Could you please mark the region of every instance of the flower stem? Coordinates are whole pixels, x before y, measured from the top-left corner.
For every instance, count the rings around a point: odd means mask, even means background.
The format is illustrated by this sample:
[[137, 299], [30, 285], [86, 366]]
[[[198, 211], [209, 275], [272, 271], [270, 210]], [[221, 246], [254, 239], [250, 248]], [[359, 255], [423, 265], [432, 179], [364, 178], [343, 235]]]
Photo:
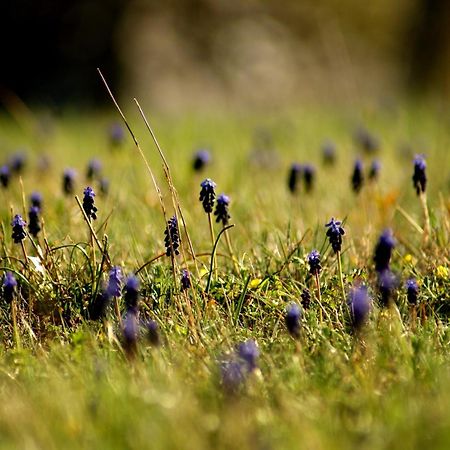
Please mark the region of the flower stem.
[[[344, 284], [342, 268], [341, 253], [340, 251], [337, 252], [338, 268], [340, 280], [340, 283], [342, 295], [342, 304], [345, 304], [346, 298], [345, 288]], [[341, 308], [342, 310], [342, 306], [341, 304]]]

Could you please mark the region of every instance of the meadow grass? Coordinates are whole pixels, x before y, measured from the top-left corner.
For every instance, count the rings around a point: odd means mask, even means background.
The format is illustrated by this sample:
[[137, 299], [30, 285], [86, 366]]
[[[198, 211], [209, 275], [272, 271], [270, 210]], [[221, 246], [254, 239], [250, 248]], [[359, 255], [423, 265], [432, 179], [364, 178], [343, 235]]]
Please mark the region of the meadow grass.
[[[13, 175], [9, 187], [1, 190], [2, 271], [12, 270], [18, 280], [16, 340], [12, 324], [11, 305], [2, 300], [0, 312], [1, 333], [0, 384], [4, 400], [0, 406], [0, 445], [4, 448], [325, 448], [447, 448], [450, 441], [450, 382], [448, 309], [449, 291], [450, 132], [441, 112], [432, 107], [371, 108], [358, 115], [317, 106], [289, 112], [203, 116], [157, 117], [152, 123], [168, 163], [198, 263], [190, 257], [185, 233], [180, 226], [183, 252], [173, 260], [163, 255], [165, 220], [152, 181], [129, 135], [119, 147], [111, 148], [106, 131], [113, 116], [105, 114], [83, 116], [67, 113], [42, 125], [39, 115], [25, 124], [1, 118], [1, 144], [5, 162], [16, 147], [27, 147], [27, 164], [21, 176]], [[158, 322], [162, 343], [157, 349], [148, 342], [142, 329], [136, 353], [127, 355], [118, 318], [112, 305], [104, 321], [89, 321], [89, 307], [108, 275], [108, 259], [126, 274], [137, 272], [141, 283], [140, 318]], [[375, 303], [367, 324], [358, 334], [352, 331], [350, 315], [342, 294], [338, 261], [325, 238], [325, 225], [332, 216], [344, 220], [345, 233], [342, 251], [342, 270], [345, 293], [356, 283], [365, 283]], [[229, 235], [236, 259], [234, 265], [223, 235], [217, 245], [215, 268], [212, 263], [212, 247], [208, 219], [198, 199], [201, 181], [207, 177], [217, 182], [217, 193], [224, 192], [231, 197]], [[391, 308], [380, 308], [372, 254], [379, 235], [388, 226], [397, 240], [390, 266], [400, 280]], [[222, 385], [219, 362], [244, 340], [255, 339], [260, 350], [259, 365], [233, 392]], [[28, 262], [20, 245], [12, 244], [10, 224], [13, 214], [26, 214], [23, 204], [34, 190], [42, 191], [45, 239], [23, 241]], [[103, 162], [102, 172], [110, 181], [110, 194], [101, 196], [94, 181], [98, 219], [91, 224], [108, 258], [98, 249], [74, 196], [82, 200], [87, 162], [95, 156]], [[139, 116], [131, 109], [125, 112], [159, 185], [168, 218], [175, 213], [161, 160]], [[426, 153], [431, 234], [425, 242], [423, 209], [411, 183], [413, 154]], [[313, 192], [291, 195], [286, 187], [289, 168], [292, 162], [315, 164], [317, 177]], [[310, 309], [303, 310], [300, 338], [294, 340], [285, 329], [284, 316], [287, 304], [301, 302], [301, 293], [307, 286], [312, 294]], [[355, 157], [363, 159], [366, 174], [373, 157], [383, 163], [378, 182], [366, 183], [358, 196], [352, 193], [350, 179]], [[351, 133], [362, 122], [382, 141], [378, 153], [369, 156], [356, 146]], [[314, 282], [308, 271], [307, 254], [316, 247], [322, 255], [321, 300], [325, 314], [321, 319]], [[192, 152], [201, 145], [211, 149], [212, 162], [200, 175], [192, 170]], [[334, 167], [323, 167], [320, 146], [327, 137], [337, 144], [337, 161]], [[419, 304], [414, 314], [407, 301], [404, 281], [416, 277], [420, 285]], [[62, 170], [71, 166], [78, 172], [74, 194], [65, 197], [62, 191]], [[190, 270], [193, 288], [180, 293], [181, 268]], [[50, 167], [38, 169], [43, 154], [49, 157]], [[123, 300], [119, 298], [120, 313], [126, 312]], [[216, 237], [222, 228], [214, 224]]]

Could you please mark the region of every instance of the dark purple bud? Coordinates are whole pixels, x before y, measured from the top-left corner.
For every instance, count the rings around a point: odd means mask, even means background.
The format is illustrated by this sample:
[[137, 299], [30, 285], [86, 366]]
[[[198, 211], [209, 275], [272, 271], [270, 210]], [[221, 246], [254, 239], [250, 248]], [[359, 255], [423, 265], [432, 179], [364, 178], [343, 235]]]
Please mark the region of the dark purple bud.
[[414, 159], [414, 171], [412, 179], [414, 187], [416, 190], [417, 196], [425, 192], [426, 188], [427, 181], [426, 172], [426, 162], [423, 155], [417, 155]]
[[22, 242], [21, 241], [25, 239], [26, 235], [25, 226], [26, 228], [26, 223], [22, 218], [20, 215], [15, 215], [11, 223], [12, 227], [12, 238], [15, 244]]
[[198, 172], [202, 170], [205, 166], [209, 164], [211, 159], [210, 154], [207, 149], [200, 149], [194, 154], [193, 161], [193, 169]]
[[36, 238], [41, 229], [39, 216], [40, 210], [39, 208], [35, 206], [31, 206], [29, 210], [29, 221], [28, 228], [29, 232], [32, 236]]
[[308, 310], [310, 306], [311, 300], [311, 294], [309, 290], [309, 289], [306, 288], [302, 291], [301, 296], [301, 302], [303, 309]]
[[199, 199], [202, 202], [204, 210], [207, 214], [212, 213], [213, 209], [214, 201], [216, 196], [215, 191], [216, 183], [209, 179], [205, 179], [201, 184], [201, 189]]
[[66, 195], [70, 195], [73, 194], [74, 190], [74, 185], [75, 181], [76, 173], [74, 169], [69, 168], [64, 171], [63, 176], [63, 191]]
[[419, 290], [417, 282], [415, 279], [408, 279], [406, 282], [407, 297], [409, 304], [414, 305], [416, 305], [418, 300], [418, 296]]
[[115, 123], [110, 126], [109, 131], [109, 137], [110, 141], [113, 146], [118, 146], [122, 144], [124, 140], [125, 136], [124, 130], [121, 124], [119, 123]]
[[125, 283], [125, 287], [124, 298], [127, 309], [133, 308], [137, 308], [139, 299], [139, 286], [140, 284], [138, 279], [135, 275], [130, 275], [127, 279]]
[[191, 283], [189, 271], [187, 269], [183, 269], [182, 271], [181, 280], [181, 290], [183, 291], [187, 290], [191, 287]]
[[287, 307], [285, 317], [285, 323], [288, 331], [294, 338], [298, 338], [300, 336], [301, 322], [300, 324], [301, 314], [302, 316], [300, 307], [296, 303], [292, 303]]
[[178, 250], [180, 243], [180, 239], [178, 227], [178, 222], [176, 216], [173, 216], [168, 222], [165, 232], [165, 238], [166, 256], [172, 256], [180, 254]]
[[40, 192], [34, 191], [30, 196], [30, 201], [32, 206], [36, 207], [40, 210], [42, 209], [43, 199], [42, 195]]
[[395, 246], [396, 242], [394, 238], [390, 229], [385, 229], [381, 235], [375, 248], [374, 260], [375, 264], [375, 270], [380, 273], [386, 270], [389, 270], [390, 261], [392, 253], [392, 251]]
[[293, 194], [298, 190], [299, 181], [301, 176], [302, 168], [299, 163], [293, 163], [291, 166], [288, 179], [288, 187], [289, 191]]
[[2, 165], [4, 166], [0, 167], [0, 182], [3, 188], [7, 188], [9, 184], [10, 180], [10, 176], [11, 176], [9, 167], [6, 165]]
[[3, 296], [4, 300], [8, 303], [11, 303], [14, 297], [17, 285], [17, 282], [14, 276], [11, 272], [6, 272], [3, 283]]
[[379, 140], [366, 129], [362, 127], [357, 129], [355, 136], [355, 140], [358, 145], [367, 153], [373, 153], [379, 149], [380, 145]]
[[306, 192], [310, 192], [313, 189], [315, 181], [315, 168], [311, 165], [307, 164], [309, 165], [304, 165], [303, 170], [303, 176], [305, 188]]
[[342, 236], [346, 233], [341, 225], [341, 221], [338, 221], [333, 218], [331, 218], [330, 222], [325, 225], [328, 229], [326, 233], [330, 243], [335, 253], [340, 252], [342, 247]]
[[26, 164], [26, 154], [23, 152], [18, 152], [11, 156], [9, 165], [11, 169], [12, 172], [20, 174], [23, 170]]
[[129, 357], [134, 356], [137, 350], [137, 344], [139, 328], [138, 319], [138, 311], [137, 307], [135, 308], [128, 308], [123, 324], [123, 329], [124, 347], [125, 351]]
[[110, 297], [120, 297], [122, 289], [122, 283], [123, 277], [121, 268], [119, 266], [115, 266], [110, 269], [109, 275], [109, 279], [107, 288], [107, 292]]
[[359, 286], [353, 287], [349, 293], [348, 304], [350, 311], [352, 321], [352, 325], [355, 330], [359, 330], [365, 323], [372, 306], [371, 300], [368, 294], [367, 286]]
[[234, 358], [229, 358], [221, 362], [220, 366], [221, 382], [223, 389], [229, 394], [236, 394], [241, 387], [244, 383], [246, 379], [247, 373], [241, 361], [237, 360]]
[[224, 227], [228, 224], [231, 217], [229, 213], [230, 198], [226, 195], [222, 193], [217, 198], [216, 204], [216, 208], [214, 214], [216, 217], [216, 221], [217, 223], [221, 222]]
[[149, 342], [152, 346], [156, 347], [160, 346], [161, 342], [158, 323], [157, 322], [153, 320], [149, 320], [146, 325], [147, 331], [147, 338]]
[[380, 299], [382, 307], [387, 307], [391, 301], [392, 295], [393, 290], [397, 287], [398, 283], [396, 276], [388, 269], [387, 269], [382, 272], [378, 274], [378, 284], [380, 295]]
[[328, 166], [334, 165], [334, 164], [336, 160], [336, 148], [335, 144], [329, 141], [325, 142], [322, 146], [322, 157], [324, 165], [330, 165]]
[[107, 309], [110, 303], [111, 298], [106, 290], [101, 290], [96, 296], [91, 304], [89, 308], [89, 315], [90, 319], [95, 321], [103, 319], [106, 315]]
[[94, 204], [94, 200], [95, 196], [94, 190], [90, 187], [86, 187], [84, 191], [83, 204], [83, 208], [85, 212], [87, 217], [90, 219], [96, 220], [97, 216], [96, 214], [98, 210], [97, 209]]
[[94, 179], [98, 178], [102, 168], [102, 166], [101, 162], [97, 159], [91, 159], [88, 163], [86, 174], [86, 178], [90, 181], [94, 180]]
[[308, 258], [308, 263], [310, 267], [309, 272], [313, 275], [317, 275], [319, 274], [321, 270], [320, 254], [317, 250], [313, 250], [309, 253]]
[[379, 173], [381, 168], [381, 164], [379, 160], [373, 160], [371, 164], [368, 176], [369, 180], [374, 181], [378, 180], [379, 176]]
[[363, 166], [362, 161], [358, 159], [358, 160], [355, 161], [354, 167], [351, 179], [352, 188], [355, 193], [359, 193], [363, 185], [364, 178], [363, 173]]
[[259, 357], [259, 350], [254, 340], [250, 339], [246, 341], [238, 344], [236, 351], [238, 356], [245, 364], [248, 372], [251, 372], [257, 368], [257, 361]]

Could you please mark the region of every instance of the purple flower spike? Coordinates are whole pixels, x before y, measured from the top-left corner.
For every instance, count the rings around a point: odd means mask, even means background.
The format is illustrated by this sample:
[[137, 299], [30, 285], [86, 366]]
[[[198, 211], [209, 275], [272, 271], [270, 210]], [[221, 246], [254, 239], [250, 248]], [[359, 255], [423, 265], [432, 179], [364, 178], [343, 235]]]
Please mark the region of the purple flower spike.
[[326, 234], [332, 247], [334, 252], [336, 253], [341, 251], [342, 243], [342, 236], [346, 233], [341, 225], [341, 221], [338, 221], [333, 218], [331, 218], [330, 222], [325, 225], [328, 229]]
[[288, 331], [294, 338], [298, 338], [300, 336], [301, 322], [300, 324], [301, 314], [302, 316], [300, 307], [296, 303], [292, 303], [286, 308], [285, 323]]
[[32, 206], [36, 207], [40, 210], [42, 209], [43, 199], [42, 195], [40, 192], [34, 191], [30, 196], [30, 201]]
[[198, 172], [200, 172], [204, 167], [210, 163], [211, 157], [209, 152], [205, 149], [200, 149], [194, 154], [193, 161], [193, 169]]
[[4, 300], [8, 303], [11, 303], [14, 297], [17, 285], [17, 282], [14, 276], [11, 272], [6, 272], [3, 283], [3, 296]]
[[308, 263], [310, 267], [309, 272], [313, 275], [317, 275], [319, 274], [321, 270], [320, 254], [317, 250], [313, 250], [309, 253], [308, 258]]
[[139, 286], [140, 284], [138, 279], [135, 275], [130, 275], [127, 279], [125, 283], [125, 291], [124, 298], [127, 309], [133, 308], [137, 308], [138, 304], [139, 296]]
[[380, 273], [379, 272], [378, 281], [379, 288], [381, 299], [381, 305], [386, 307], [390, 304], [393, 290], [397, 287], [398, 283], [397, 278], [389, 269], [387, 269]]
[[64, 171], [63, 176], [63, 191], [66, 195], [70, 195], [73, 194], [74, 190], [74, 185], [75, 181], [76, 173], [74, 169], [69, 168]]
[[27, 158], [25, 153], [21, 151], [16, 153], [11, 157], [9, 165], [13, 173], [14, 172], [20, 174], [23, 170], [26, 164], [26, 160]]
[[91, 159], [88, 163], [86, 174], [86, 176], [87, 180], [91, 181], [98, 177], [101, 171], [102, 167], [102, 166], [101, 162], [97, 159]]
[[182, 271], [181, 280], [181, 290], [183, 291], [187, 290], [191, 287], [191, 283], [189, 271], [187, 269], [183, 269]]
[[301, 165], [297, 163], [293, 163], [291, 166], [288, 179], [288, 187], [289, 191], [293, 194], [298, 190], [298, 186], [301, 175], [302, 169]]
[[353, 190], [356, 194], [359, 193], [363, 185], [364, 178], [363, 173], [363, 166], [362, 161], [358, 159], [358, 160], [355, 161], [353, 172], [351, 179], [351, 182]]
[[90, 187], [86, 187], [84, 191], [83, 204], [83, 208], [88, 218], [91, 219], [96, 220], [97, 216], [96, 214], [98, 210], [97, 209], [94, 204], [94, 199], [95, 195], [94, 190]]
[[233, 358], [229, 358], [224, 361], [223, 360], [220, 366], [221, 383], [224, 390], [229, 394], [236, 394], [241, 387], [244, 383], [246, 379], [247, 374], [245, 368], [240, 361]]
[[178, 222], [176, 216], [173, 216], [168, 222], [165, 232], [165, 238], [166, 256], [172, 256], [180, 254], [178, 250], [180, 243], [180, 239], [178, 227]]
[[257, 368], [257, 361], [259, 357], [259, 350], [257, 346], [255, 341], [250, 339], [244, 342], [238, 344], [237, 349], [237, 354], [239, 357], [245, 364], [248, 372], [251, 372]]
[[315, 173], [316, 175], [315, 168], [311, 165], [308, 164], [303, 167], [303, 176], [305, 188], [306, 192], [310, 192], [313, 189], [315, 181]]
[[110, 297], [120, 297], [122, 289], [122, 283], [123, 277], [121, 268], [118, 266], [114, 266], [116, 267], [112, 267], [109, 273], [109, 279], [108, 283], [107, 292]]
[[115, 123], [110, 126], [109, 131], [109, 137], [110, 141], [113, 146], [118, 146], [122, 144], [125, 138], [125, 135], [124, 130], [121, 124], [119, 123]]
[[20, 215], [15, 215], [11, 223], [12, 227], [12, 237], [13, 241], [17, 244], [24, 240], [26, 236], [26, 230], [25, 232], [26, 223], [22, 218]]
[[369, 180], [374, 181], [375, 181], [378, 179], [380, 170], [381, 168], [381, 164], [379, 160], [373, 160], [371, 165], [370, 168], [368, 176]]
[[4, 165], [0, 167], [0, 182], [3, 188], [7, 188], [9, 184], [11, 175], [9, 167], [6, 165]]
[[374, 260], [375, 264], [375, 270], [380, 273], [386, 270], [389, 270], [390, 261], [392, 253], [392, 251], [395, 246], [396, 242], [390, 229], [385, 229], [381, 235], [375, 248]]
[[39, 216], [40, 210], [39, 208], [35, 206], [31, 206], [29, 210], [28, 217], [29, 215], [29, 221], [28, 228], [31, 235], [36, 238], [41, 229]]
[[127, 312], [124, 320], [123, 327], [124, 349], [129, 357], [134, 356], [137, 350], [137, 344], [139, 328], [138, 323], [138, 312], [137, 308], [128, 308]]
[[370, 297], [369, 298], [367, 287], [363, 285], [352, 288], [349, 294], [348, 303], [350, 310], [352, 321], [353, 328], [358, 331], [364, 324], [371, 309], [372, 305]]
[[311, 294], [309, 290], [309, 289], [306, 288], [302, 291], [301, 296], [301, 303], [304, 310], [308, 310], [310, 306], [311, 300]]
[[205, 212], [209, 214], [213, 211], [214, 200], [216, 196], [215, 191], [216, 183], [210, 179], [205, 179], [201, 184], [201, 189], [199, 199], [202, 203]]
[[415, 279], [408, 279], [406, 282], [407, 297], [409, 304], [414, 305], [416, 305], [418, 301], [418, 296], [419, 290], [417, 282]]
[[426, 162], [423, 155], [416, 155], [414, 162], [414, 171], [412, 179], [414, 187], [416, 190], [417, 196], [425, 192], [426, 188], [427, 181], [426, 172]]
[[230, 198], [226, 195], [222, 193], [217, 198], [216, 204], [216, 208], [214, 214], [216, 217], [216, 221], [217, 223], [221, 222], [224, 227], [228, 224], [231, 217], [229, 213]]

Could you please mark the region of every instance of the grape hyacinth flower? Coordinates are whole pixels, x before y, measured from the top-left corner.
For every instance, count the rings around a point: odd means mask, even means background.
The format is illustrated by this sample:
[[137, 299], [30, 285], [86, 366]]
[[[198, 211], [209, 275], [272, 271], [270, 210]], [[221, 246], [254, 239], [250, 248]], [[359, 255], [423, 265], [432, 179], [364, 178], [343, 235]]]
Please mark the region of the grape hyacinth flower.
[[170, 219], [169, 219], [166, 227], [165, 234], [165, 241], [164, 239], [166, 250], [166, 255], [169, 256], [180, 255], [178, 250], [180, 243], [180, 239], [178, 227], [178, 222], [175, 215]]
[[90, 319], [96, 321], [102, 319], [106, 316], [106, 312], [111, 300], [111, 296], [109, 295], [107, 290], [102, 289], [96, 296], [89, 308], [89, 315]]
[[321, 269], [320, 253], [316, 250], [313, 250], [309, 253], [308, 258], [309, 270], [311, 274], [316, 276], [320, 273]]
[[303, 309], [308, 310], [310, 306], [311, 300], [311, 294], [308, 288], [306, 288], [302, 291], [301, 296], [301, 302]]
[[215, 191], [216, 183], [210, 179], [205, 179], [201, 184], [201, 189], [199, 199], [203, 205], [204, 211], [208, 214], [212, 213], [213, 210], [214, 200], [216, 196]]
[[194, 154], [193, 159], [193, 169], [198, 172], [199, 172], [204, 169], [205, 166], [209, 164], [211, 159], [209, 151], [205, 149], [200, 149]]
[[30, 200], [31, 204], [33, 207], [37, 207], [40, 211], [42, 209], [43, 199], [42, 195], [40, 192], [34, 191], [30, 196]]
[[291, 166], [288, 179], [288, 185], [289, 191], [293, 194], [297, 191], [298, 187], [299, 180], [301, 176], [301, 173], [302, 169], [299, 163], [293, 163]]
[[322, 145], [322, 154], [323, 164], [326, 165], [330, 166], [334, 164], [336, 160], [336, 147], [334, 143], [330, 141], [326, 142]]
[[106, 195], [109, 193], [109, 189], [110, 183], [108, 179], [103, 177], [99, 180], [99, 187], [101, 194]]
[[150, 344], [155, 347], [159, 347], [161, 344], [161, 340], [160, 336], [158, 323], [154, 320], [150, 320], [146, 323], [147, 333], [147, 338]]
[[76, 173], [73, 169], [69, 168], [64, 171], [63, 176], [63, 191], [66, 195], [70, 195], [73, 194], [74, 190], [74, 186]]
[[294, 338], [298, 338], [300, 336], [301, 322], [300, 324], [301, 314], [302, 316], [300, 307], [296, 303], [292, 303], [287, 307], [285, 317], [285, 323], [288, 331]]
[[362, 187], [364, 179], [363, 172], [363, 165], [362, 163], [359, 159], [355, 161], [354, 167], [351, 179], [351, 182], [353, 190], [356, 194], [359, 193]]
[[125, 136], [124, 130], [121, 124], [119, 123], [114, 123], [110, 126], [109, 131], [109, 138], [112, 145], [117, 147], [123, 143]]
[[11, 223], [12, 229], [12, 238], [15, 244], [19, 243], [24, 240], [26, 236], [26, 232], [25, 229], [26, 223], [22, 218], [20, 215], [15, 215]]
[[181, 290], [183, 291], [187, 290], [191, 287], [191, 283], [189, 271], [187, 269], [183, 269], [182, 272], [180, 284], [181, 284]]
[[385, 307], [389, 306], [392, 296], [392, 292], [397, 286], [397, 279], [395, 275], [388, 269], [387, 269], [380, 273], [379, 274], [378, 281], [378, 285], [380, 293], [381, 299], [381, 305]]
[[406, 281], [407, 299], [409, 304], [413, 306], [417, 304], [418, 300], [418, 294], [419, 290], [417, 282], [415, 279], [409, 279]]
[[91, 219], [96, 220], [97, 218], [96, 212], [98, 211], [94, 204], [94, 199], [95, 195], [94, 190], [90, 187], [86, 187], [84, 191], [83, 204], [83, 209], [85, 212], [88, 219]]
[[139, 281], [137, 277], [131, 274], [127, 279], [125, 283], [124, 294], [124, 298], [126, 306], [128, 310], [132, 308], [137, 308], [139, 299]]
[[259, 355], [259, 350], [257, 346], [255, 341], [251, 339], [247, 340], [247, 341], [239, 343], [236, 349], [236, 352], [238, 356], [243, 362], [245, 364], [246, 368], [249, 373], [253, 371], [257, 368], [257, 362]]
[[15, 293], [17, 285], [17, 282], [12, 272], [6, 272], [3, 283], [3, 298], [7, 303], [11, 303], [13, 300]]
[[11, 169], [12, 172], [19, 174], [22, 172], [26, 164], [26, 154], [23, 152], [18, 152], [11, 156], [9, 165]]
[[246, 374], [245, 368], [240, 361], [235, 358], [231, 357], [221, 362], [220, 366], [221, 384], [223, 388], [229, 395], [236, 394], [245, 381], [247, 373]]
[[368, 176], [369, 180], [374, 181], [378, 180], [379, 174], [381, 168], [381, 164], [379, 160], [373, 160], [370, 167]]
[[31, 206], [28, 213], [29, 219], [28, 229], [31, 235], [36, 238], [41, 229], [39, 216], [40, 210], [39, 208], [35, 206]]
[[110, 297], [120, 297], [122, 289], [122, 283], [123, 277], [121, 267], [115, 266], [111, 268], [109, 274], [109, 278], [108, 285], [106, 291]]
[[102, 166], [101, 162], [97, 159], [91, 159], [88, 163], [86, 174], [86, 176], [87, 180], [91, 181], [98, 177], [101, 171], [102, 167]]
[[395, 246], [396, 242], [390, 229], [385, 229], [379, 238], [378, 242], [375, 248], [374, 260], [375, 264], [375, 270], [379, 273], [389, 269], [390, 262], [392, 251]]
[[360, 330], [367, 320], [367, 318], [372, 306], [371, 300], [368, 294], [367, 286], [359, 286], [353, 287], [349, 294], [348, 304], [350, 311], [352, 322], [353, 329], [356, 331]]
[[231, 217], [229, 213], [230, 198], [226, 195], [222, 193], [217, 198], [216, 202], [216, 206], [214, 214], [216, 217], [216, 223], [222, 222], [223, 227], [227, 226]]
[[414, 187], [418, 196], [422, 193], [425, 193], [427, 181], [426, 172], [426, 162], [423, 155], [417, 155], [414, 159], [414, 171], [412, 179]]
[[127, 310], [123, 325], [123, 329], [124, 347], [126, 353], [129, 357], [133, 357], [137, 350], [138, 330], [138, 311], [137, 307], [133, 308], [130, 308]]
[[303, 176], [305, 188], [306, 192], [310, 192], [313, 189], [315, 180], [315, 170], [313, 166], [308, 164], [303, 167]]
[[336, 253], [341, 252], [342, 244], [342, 236], [345, 235], [345, 231], [341, 225], [341, 221], [338, 221], [333, 218], [331, 218], [330, 222], [325, 225], [328, 229], [326, 233], [333, 250]]
[[4, 165], [0, 167], [0, 182], [3, 188], [7, 188], [9, 184], [10, 180], [10, 170], [8, 166], [6, 165]]

